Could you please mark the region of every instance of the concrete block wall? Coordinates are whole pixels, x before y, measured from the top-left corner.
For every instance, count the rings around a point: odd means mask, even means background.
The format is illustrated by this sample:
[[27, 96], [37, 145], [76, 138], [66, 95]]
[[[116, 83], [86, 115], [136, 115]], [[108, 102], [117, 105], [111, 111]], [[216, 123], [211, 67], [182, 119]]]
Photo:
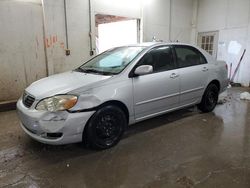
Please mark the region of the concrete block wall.
[[[65, 56], [66, 39], [64, 0], [2, 0], [0, 3], [0, 40], [1, 44], [0, 49], [0, 65], [1, 73], [0, 86], [1, 90], [0, 97], [0, 101], [16, 100], [21, 94], [25, 87], [34, 81], [46, 76], [74, 69], [90, 58], [90, 51], [95, 49], [95, 14], [106, 14], [122, 16], [134, 18], [142, 20], [141, 37], [143, 42], [151, 41], [154, 36], [157, 40], [170, 41], [177, 41], [196, 44], [197, 40], [197, 34], [200, 32], [219, 31], [219, 35], [218, 54], [217, 59], [226, 61], [229, 66], [232, 62], [232, 73], [236, 67], [242, 53], [245, 48], [247, 51], [235, 80], [234, 81], [242, 84], [248, 87], [250, 80], [250, 0], [149, 0], [145, 1], [139, 0], [91, 0], [91, 17], [89, 17], [89, 0], [66, 0], [67, 25], [68, 37], [68, 47], [71, 53], [69, 56]], [[236, 53], [231, 53], [232, 44], [241, 49]], [[90, 20], [92, 26], [90, 29]], [[90, 41], [90, 34], [92, 37]], [[16, 87], [9, 87], [11, 85]]]
[[[68, 47], [70, 51], [70, 55], [68, 56], [65, 55], [65, 49], [67, 48], [66, 33], [65, 23], [64, 0], [44, 0], [44, 9], [45, 19], [46, 37], [49, 39], [54, 36], [57, 36], [58, 42], [47, 48], [48, 59], [49, 69], [49, 75], [59, 73], [64, 71], [71, 70], [77, 67], [90, 58], [90, 51], [95, 49], [95, 14], [99, 13], [106, 14], [125, 16], [140, 18], [140, 7], [136, 9], [124, 6], [118, 2], [119, 0], [114, 1], [110, 0], [105, 1], [97, 0], [91, 0], [91, 20], [89, 17], [89, 0], [66, 0], [67, 31], [68, 35]], [[91, 28], [92, 32], [90, 34], [90, 19], [92, 27]], [[92, 40], [90, 39], [90, 35], [92, 36]]]
[[[190, 42], [193, 34], [192, 17], [193, 5], [195, 0], [147, 0], [147, 4], [145, 0], [91, 0], [91, 15], [89, 18], [89, 0], [66, 0], [67, 29], [68, 37], [68, 47], [71, 53], [68, 57], [64, 54], [67, 46], [65, 23], [65, 17], [64, 0], [0, 0], [0, 24], [1, 28], [0, 33], [0, 67], [1, 73], [0, 78], [0, 103], [5, 101], [16, 100], [20, 97], [23, 91], [28, 85], [37, 80], [46, 76], [74, 69], [90, 58], [90, 51], [95, 49], [95, 14], [108, 14], [141, 19], [142, 26], [141, 30], [143, 42], [151, 41], [154, 36], [159, 40], [170, 41]], [[92, 27], [90, 29], [90, 19]], [[92, 37], [90, 41], [90, 34]]]
[[[48, 53], [49, 74], [53, 74], [73, 69], [81, 64], [85, 61], [90, 58], [90, 42], [92, 46], [92, 50], [95, 50], [95, 14], [104, 14], [121, 16], [134, 18], [143, 20], [142, 35], [143, 42], [151, 41], [154, 36], [158, 39], [165, 41], [174, 40], [178, 40], [184, 42], [190, 42], [192, 26], [191, 25], [193, 0], [152, 0], [148, 3], [144, 4], [141, 0], [91, 0], [91, 31], [92, 40], [90, 41], [89, 32], [90, 31], [89, 24], [89, 0], [66, 0], [68, 39], [68, 43], [71, 54], [70, 56], [65, 56], [63, 47], [59, 44], [64, 44], [64, 48], [66, 48], [65, 30], [65, 26], [63, 6], [63, 0], [44, 0], [44, 8], [45, 20], [46, 36], [49, 38], [54, 36], [58, 37], [58, 43], [47, 49]], [[173, 8], [173, 12], [169, 10]]]
[[150, 3], [144, 5], [143, 13], [143, 21], [144, 19], [143, 25], [144, 25], [143, 29], [143, 33], [144, 41], [152, 41], [152, 37], [156, 36], [156, 39], [166, 41], [166, 42], [173, 41], [177, 41], [181, 42], [190, 43], [191, 41], [192, 24], [193, 8], [194, 0], [151, 0]]
[[46, 76], [46, 69], [44, 45], [43, 18], [42, 3], [38, 0], [33, 0], [31, 4], [28, 0], [24, 1], [2, 0], [0, 2], [0, 103], [6, 101], [14, 101], [21, 96], [23, 89], [27, 87], [31, 83]]
[[193, 10], [194, 12], [193, 7], [196, 3], [196, 1], [192, 0], [172, 0], [171, 3], [171, 9], [170, 7], [171, 13], [171, 23], [170, 40], [173, 41], [178, 41], [186, 43], [191, 43], [192, 41], [191, 37], [192, 35]]
[[226, 61], [229, 68], [232, 62], [232, 73], [235, 70], [239, 60], [245, 48], [246, 49], [246, 53], [239, 70], [234, 81], [242, 84], [245, 86], [249, 86], [250, 80], [250, 0], [199, 0], [198, 3], [197, 32], [219, 31], [218, 52], [217, 59]]

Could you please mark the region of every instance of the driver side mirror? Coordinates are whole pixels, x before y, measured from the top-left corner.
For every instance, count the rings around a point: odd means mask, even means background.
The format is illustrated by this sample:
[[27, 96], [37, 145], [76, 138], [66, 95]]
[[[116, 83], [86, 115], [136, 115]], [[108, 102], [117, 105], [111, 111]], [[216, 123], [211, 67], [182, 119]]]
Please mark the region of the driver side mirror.
[[153, 67], [150, 65], [140, 65], [142, 66], [137, 67], [134, 72], [135, 75], [139, 76], [149, 74], [153, 72]]

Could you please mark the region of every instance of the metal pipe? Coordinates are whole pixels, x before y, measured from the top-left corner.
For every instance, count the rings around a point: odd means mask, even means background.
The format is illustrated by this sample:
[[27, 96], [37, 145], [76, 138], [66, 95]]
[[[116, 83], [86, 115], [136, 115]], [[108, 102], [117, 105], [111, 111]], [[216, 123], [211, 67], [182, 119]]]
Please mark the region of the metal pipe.
[[170, 0], [170, 4], [169, 13], [169, 40], [171, 43], [171, 37], [172, 23], [172, 0]]
[[90, 56], [94, 55], [92, 41], [92, 14], [91, 7], [92, 9], [91, 0], [89, 0], [89, 31], [90, 45]]
[[69, 49], [68, 38], [68, 33], [67, 18], [67, 7], [66, 0], [64, 0], [64, 9], [65, 23], [65, 31], [66, 41], [66, 45], [67, 51]]
[[137, 23], [137, 43], [140, 43], [141, 41], [141, 37], [140, 39], [141, 33], [141, 20], [140, 19], [136, 19]]
[[197, 32], [197, 25], [198, 11], [199, 1], [197, 0], [193, 0], [193, 9], [192, 20], [191, 24], [192, 28], [191, 33], [191, 43], [195, 45], [198, 43]]
[[43, 17], [42, 15], [43, 19], [43, 32], [44, 46], [45, 59], [46, 73], [47, 77], [49, 74], [49, 70], [48, 59], [47, 50], [45, 42], [46, 38], [46, 30], [45, 26], [46, 28], [45, 23], [45, 13], [44, 4], [44, 0], [42, 0], [42, 5]]

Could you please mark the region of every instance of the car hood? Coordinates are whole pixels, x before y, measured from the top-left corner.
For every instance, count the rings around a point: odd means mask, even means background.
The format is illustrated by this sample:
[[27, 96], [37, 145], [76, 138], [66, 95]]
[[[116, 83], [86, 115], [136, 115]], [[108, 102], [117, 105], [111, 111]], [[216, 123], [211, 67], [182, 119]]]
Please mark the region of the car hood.
[[70, 71], [72, 72], [67, 72], [47, 77], [39, 80], [33, 83], [27, 88], [26, 87], [26, 92], [27, 92], [35, 97], [35, 98], [40, 99], [48, 97], [59, 94], [65, 94], [73, 90], [86, 86], [94, 85], [94, 84], [110, 78], [111, 76], [82, 73], [83, 72]]

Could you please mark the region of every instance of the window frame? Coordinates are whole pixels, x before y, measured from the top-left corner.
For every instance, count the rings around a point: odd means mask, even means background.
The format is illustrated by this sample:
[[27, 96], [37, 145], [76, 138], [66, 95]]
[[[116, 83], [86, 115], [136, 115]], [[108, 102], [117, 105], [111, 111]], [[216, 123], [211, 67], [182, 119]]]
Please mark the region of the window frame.
[[[217, 30], [213, 31], [209, 31], [201, 32], [198, 33], [197, 41], [196, 41], [198, 46], [202, 49], [209, 53], [209, 54], [215, 58], [216, 59], [218, 55], [218, 43], [219, 31]], [[206, 40], [205, 43], [203, 43], [202, 39], [203, 37], [207, 38], [205, 37], [210, 37], [213, 36], [214, 38], [213, 43], [211, 43], [209, 40], [209, 43], [206, 43]], [[213, 50], [207, 50], [202, 47], [202, 44], [211, 44], [213, 45]], [[209, 52], [209, 51], [212, 52], [212, 55]]]
[[134, 72], [136, 68], [140, 66], [140, 64], [139, 66], [141, 60], [145, 57], [145, 55], [151, 52], [152, 50], [163, 47], [170, 47], [171, 52], [173, 57], [174, 68], [172, 69], [167, 70], [163, 70], [155, 71], [153, 69], [153, 72], [145, 75], [141, 75], [139, 76], [144, 76], [152, 74], [156, 74], [157, 73], [169, 71], [173, 70], [178, 69], [178, 67], [175, 56], [175, 52], [173, 46], [174, 45], [159, 45], [161, 46], [157, 46], [152, 48], [145, 53], [138, 61], [131, 70], [129, 74], [129, 78], [133, 77], [137, 77], [138, 75], [137, 76]]
[[[173, 45], [174, 54], [174, 58], [177, 66], [177, 69], [192, 67], [197, 66], [208, 64], [208, 62], [206, 58], [202, 52], [196, 48], [192, 46], [186, 45]], [[177, 61], [178, 57], [177, 59], [176, 47], [180, 47], [193, 50], [194, 51], [199, 54], [200, 54], [201, 58], [203, 58], [205, 63], [200, 64], [196, 65], [198, 64], [194, 65], [196, 64], [192, 65], [183, 67], [180, 66], [178, 60]]]

